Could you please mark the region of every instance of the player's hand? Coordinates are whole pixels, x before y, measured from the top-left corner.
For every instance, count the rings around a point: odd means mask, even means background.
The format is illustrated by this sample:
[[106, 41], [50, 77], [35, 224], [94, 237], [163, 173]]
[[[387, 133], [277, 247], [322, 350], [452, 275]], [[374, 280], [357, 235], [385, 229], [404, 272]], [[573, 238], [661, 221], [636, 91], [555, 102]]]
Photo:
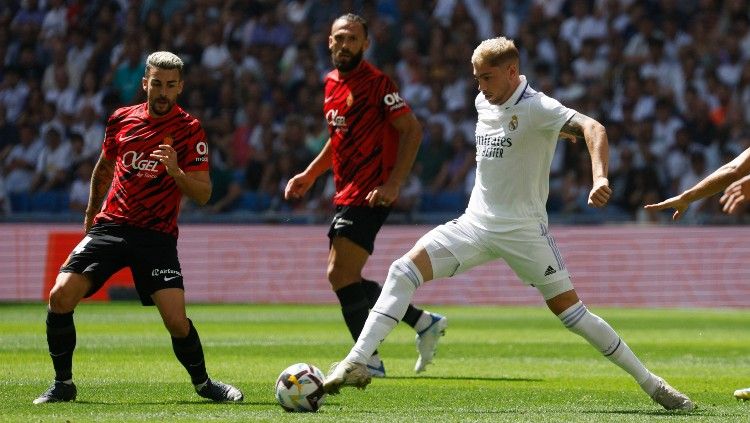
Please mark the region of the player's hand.
[[370, 207], [388, 207], [392, 205], [398, 197], [400, 190], [399, 186], [395, 185], [384, 184], [375, 188], [367, 194], [366, 199]]
[[689, 202], [682, 199], [681, 196], [676, 196], [658, 203], [645, 205], [643, 209], [650, 210], [654, 210], [658, 211], [670, 208], [674, 208], [675, 210], [672, 217], [673, 220], [678, 220], [681, 216], [687, 209], [689, 205]]
[[316, 179], [308, 176], [303, 172], [292, 177], [288, 182], [285, 188], [284, 194], [285, 200], [298, 200], [302, 198], [312, 185]]
[[750, 174], [732, 183], [725, 189], [724, 193], [720, 199], [720, 203], [723, 204], [722, 211], [728, 214], [731, 214], [739, 210], [739, 206], [745, 203], [750, 197]]
[[151, 153], [150, 157], [155, 159], [162, 163], [166, 168], [168, 174], [173, 177], [179, 175], [181, 172], [177, 160], [177, 154], [175, 149], [171, 145], [165, 144], [160, 144], [158, 148]]
[[595, 182], [590, 192], [588, 199], [588, 205], [594, 207], [602, 207], [606, 205], [611, 197], [612, 191], [608, 184], [608, 178], [598, 178]]

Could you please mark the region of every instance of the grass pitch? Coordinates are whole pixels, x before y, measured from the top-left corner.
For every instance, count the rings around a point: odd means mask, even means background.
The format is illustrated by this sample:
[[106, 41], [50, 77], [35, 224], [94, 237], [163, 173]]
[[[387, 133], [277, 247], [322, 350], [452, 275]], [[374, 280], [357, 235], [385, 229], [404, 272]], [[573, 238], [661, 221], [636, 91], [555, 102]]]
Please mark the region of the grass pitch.
[[650, 401], [630, 377], [591, 348], [584, 340], [567, 331], [544, 307], [428, 307], [449, 317], [447, 336], [440, 343], [438, 356], [427, 372], [416, 376], [412, 371], [416, 356], [413, 330], [401, 324], [380, 348], [389, 378], [376, 380], [364, 391], [346, 389], [336, 397], [329, 396], [318, 414], [289, 414], [280, 409], [273, 396], [273, 384], [280, 371], [294, 362], [309, 362], [327, 371], [330, 363], [344, 357], [352, 343], [336, 306], [188, 305], [188, 315], [193, 319], [203, 342], [209, 373], [213, 378], [237, 385], [245, 392], [245, 402], [240, 404], [214, 404], [195, 395], [186, 373], [174, 357], [168, 335], [155, 309], [128, 303], [80, 304], [75, 313], [78, 340], [74, 363], [74, 377], [79, 391], [76, 403], [32, 405], [32, 400], [47, 388], [53, 375], [45, 339], [45, 306], [41, 304], [0, 304], [0, 421], [26, 422], [69, 421], [151, 422], [156, 421], [278, 421], [287, 420], [351, 422], [464, 421], [519, 422], [631, 422], [658, 421], [750, 422], [750, 404], [733, 400], [733, 389], [750, 386], [750, 312], [741, 310], [662, 310], [591, 308], [610, 322], [650, 369], [690, 396], [699, 407], [691, 414], [669, 413]]

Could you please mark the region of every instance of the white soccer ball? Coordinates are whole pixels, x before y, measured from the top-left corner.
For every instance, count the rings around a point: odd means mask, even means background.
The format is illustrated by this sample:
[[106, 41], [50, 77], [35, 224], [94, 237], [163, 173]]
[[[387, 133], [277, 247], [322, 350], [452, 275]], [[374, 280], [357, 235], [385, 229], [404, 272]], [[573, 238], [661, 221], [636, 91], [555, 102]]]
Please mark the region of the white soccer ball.
[[326, 395], [323, 389], [324, 374], [321, 370], [314, 366], [306, 363], [296, 363], [283, 370], [276, 381], [275, 388], [275, 395], [277, 400], [283, 409], [289, 412], [316, 412], [324, 402]]

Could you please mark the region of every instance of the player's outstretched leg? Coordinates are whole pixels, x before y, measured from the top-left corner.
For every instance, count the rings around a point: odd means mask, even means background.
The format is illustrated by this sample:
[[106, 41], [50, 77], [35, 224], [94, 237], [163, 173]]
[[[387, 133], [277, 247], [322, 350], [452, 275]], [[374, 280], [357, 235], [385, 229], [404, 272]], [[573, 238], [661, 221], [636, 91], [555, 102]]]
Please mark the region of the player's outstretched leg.
[[338, 394], [341, 387], [350, 386], [360, 389], [364, 389], [371, 381], [371, 376], [365, 364], [345, 360], [345, 361], [334, 363], [329, 373], [326, 377], [323, 384], [323, 388], [326, 393], [333, 395]]
[[242, 392], [237, 388], [231, 385], [218, 381], [214, 381], [209, 378], [204, 383], [200, 384], [195, 387], [197, 393], [202, 397], [218, 402], [239, 402], [243, 400], [244, 396]]
[[419, 373], [425, 370], [427, 365], [431, 363], [437, 350], [437, 345], [440, 338], [445, 335], [445, 331], [448, 325], [448, 321], [446, 317], [438, 314], [425, 311], [420, 319], [424, 319], [428, 320], [427, 327], [422, 330], [417, 332], [416, 339], [416, 343], [417, 351], [419, 355], [414, 368], [415, 372]]
[[745, 388], [743, 389], [739, 389], [734, 391], [734, 397], [738, 400], [744, 400], [742, 401], [750, 400], [750, 388]]
[[557, 316], [569, 330], [581, 336], [601, 352], [604, 356], [630, 374], [647, 394], [666, 409], [687, 411], [692, 410], [695, 406], [689, 398], [672, 387], [661, 378], [653, 374], [642, 364], [629, 347], [610, 326], [607, 322], [589, 311], [582, 302], [580, 300]]
[[33, 401], [33, 404], [37, 404], [57, 402], [66, 402], [75, 400], [77, 395], [77, 388], [72, 382], [68, 383], [59, 381], [55, 381], [45, 392]]

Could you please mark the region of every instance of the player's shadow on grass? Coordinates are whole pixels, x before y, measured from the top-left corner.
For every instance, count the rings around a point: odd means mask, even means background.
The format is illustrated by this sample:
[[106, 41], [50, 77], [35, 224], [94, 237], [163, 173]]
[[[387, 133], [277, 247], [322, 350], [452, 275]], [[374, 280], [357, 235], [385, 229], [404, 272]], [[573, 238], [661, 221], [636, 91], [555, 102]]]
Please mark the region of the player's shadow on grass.
[[477, 376], [473, 377], [467, 376], [388, 376], [385, 380], [446, 380], [469, 381], [486, 381], [509, 382], [541, 382], [545, 379], [533, 378], [524, 378], [502, 377], [485, 377]]
[[654, 410], [644, 409], [602, 410], [597, 410], [593, 409], [585, 410], [576, 410], [576, 412], [587, 414], [619, 414], [651, 416], [658, 416], [665, 417], [663, 416], [685, 417], [702, 415], [707, 416], [711, 415], [710, 413], [706, 413], [707, 410], [701, 408], [697, 408], [691, 411], [686, 411], [659, 409]]
[[72, 403], [74, 404], [99, 405], [170, 405], [176, 404], [181, 405], [205, 405], [230, 406], [278, 406], [278, 403], [274, 401], [249, 401], [245, 400], [241, 402], [217, 402], [209, 400], [198, 400], [188, 401], [184, 400], [180, 401], [172, 401], [168, 400], [162, 401], [105, 401], [85, 401], [77, 400]]

